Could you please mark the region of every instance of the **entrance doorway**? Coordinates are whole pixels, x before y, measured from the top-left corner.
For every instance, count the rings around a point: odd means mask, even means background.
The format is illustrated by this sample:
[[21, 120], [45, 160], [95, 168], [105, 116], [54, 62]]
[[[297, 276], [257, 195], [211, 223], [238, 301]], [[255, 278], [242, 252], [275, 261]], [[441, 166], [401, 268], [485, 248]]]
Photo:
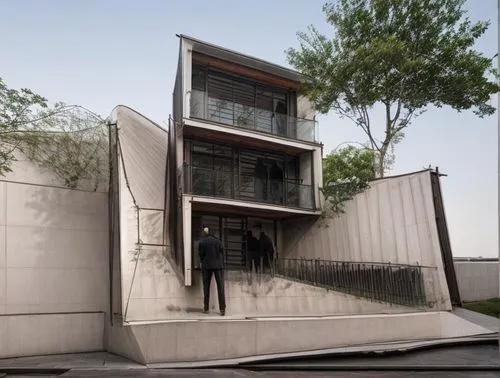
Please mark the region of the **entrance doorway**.
[[[224, 261], [226, 270], [243, 270], [247, 268], [248, 260], [247, 232], [251, 231], [253, 236], [259, 240], [263, 238], [271, 241], [273, 250], [276, 251], [276, 221], [244, 217], [228, 217], [209, 214], [202, 214], [194, 213], [192, 219], [192, 259], [195, 270], [201, 268], [198, 253], [198, 244], [201, 237], [203, 228], [208, 227], [211, 234], [220, 239], [222, 243], [224, 251]], [[273, 256], [276, 257], [276, 252]]]

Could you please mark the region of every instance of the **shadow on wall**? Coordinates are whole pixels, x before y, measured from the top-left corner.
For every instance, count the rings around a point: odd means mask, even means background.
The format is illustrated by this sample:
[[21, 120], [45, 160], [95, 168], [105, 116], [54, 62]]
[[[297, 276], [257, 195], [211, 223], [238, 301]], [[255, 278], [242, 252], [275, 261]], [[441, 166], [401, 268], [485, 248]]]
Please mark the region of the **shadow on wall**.
[[107, 284], [107, 241], [107, 211], [104, 193], [100, 193], [49, 187], [26, 186], [20, 193], [28, 195], [24, 204], [27, 227], [22, 228], [29, 243], [31, 254], [23, 256], [32, 261], [24, 261], [25, 265], [36, 269], [34, 279], [39, 292], [38, 304], [42, 306], [54, 305], [54, 311], [85, 311], [104, 311], [106, 290], [102, 288]]
[[[315, 218], [306, 218], [298, 220], [294, 220], [289, 222], [285, 222], [284, 229], [289, 231], [285, 231], [284, 244], [283, 253], [282, 257], [284, 258], [288, 257], [286, 252], [293, 249], [292, 246], [296, 246], [306, 235], [310, 233], [312, 227], [325, 228], [329, 227], [327, 220], [319, 219]], [[300, 257], [307, 257], [310, 252], [308, 251], [303, 251], [303, 254], [300, 254]]]
[[168, 250], [169, 246], [164, 243], [163, 228], [164, 214], [164, 210], [144, 209], [139, 208], [135, 210], [136, 215], [135, 219], [137, 226], [137, 232], [139, 235], [135, 243], [135, 249], [129, 252], [131, 263], [140, 265], [145, 268], [144, 273], [148, 273], [152, 274], [160, 272], [164, 274], [176, 273], [180, 277], [180, 272], [175, 269], [175, 263], [170, 257], [171, 255]]

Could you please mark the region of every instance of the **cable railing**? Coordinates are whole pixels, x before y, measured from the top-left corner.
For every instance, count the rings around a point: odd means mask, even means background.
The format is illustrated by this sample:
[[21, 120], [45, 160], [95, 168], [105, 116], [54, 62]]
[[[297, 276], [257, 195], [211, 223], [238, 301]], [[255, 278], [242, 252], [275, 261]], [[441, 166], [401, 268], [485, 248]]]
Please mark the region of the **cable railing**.
[[184, 169], [185, 187], [186, 193], [197, 195], [212, 197], [227, 198], [291, 207], [306, 209], [314, 209], [315, 206], [312, 185], [303, 184], [295, 180], [277, 180], [260, 178], [255, 176], [238, 174], [231, 171], [217, 170], [195, 167], [185, 164]]
[[246, 105], [231, 101], [217, 99], [202, 91], [192, 89], [190, 99], [190, 115], [191, 117], [242, 128], [276, 135], [303, 141], [319, 143], [319, 139], [318, 124], [315, 120], [300, 118], [277, 112], [252, 106]]
[[279, 258], [270, 267], [274, 274], [290, 279], [365, 298], [401, 305], [413, 307], [427, 307], [427, 302], [424, 281], [424, 270], [434, 268], [415, 265], [403, 265], [383, 263], [354, 262], [305, 259]]

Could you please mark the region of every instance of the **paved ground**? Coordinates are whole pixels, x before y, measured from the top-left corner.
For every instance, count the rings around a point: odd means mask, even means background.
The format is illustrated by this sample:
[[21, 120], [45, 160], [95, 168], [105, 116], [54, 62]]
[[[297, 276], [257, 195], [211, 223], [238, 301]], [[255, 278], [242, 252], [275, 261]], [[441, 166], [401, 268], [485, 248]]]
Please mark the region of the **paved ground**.
[[466, 320], [479, 325], [490, 330], [494, 332], [499, 332], [500, 319], [463, 308], [457, 307], [453, 309], [452, 313]]
[[[271, 378], [304, 378], [308, 377], [319, 378], [339, 377], [360, 378], [370, 377], [383, 378], [409, 377], [414, 378], [431, 378], [435, 377], [442, 378], [464, 378], [468, 377], [487, 378], [499, 378], [499, 372], [417, 372], [399, 371], [383, 372], [375, 371], [353, 372], [322, 372], [318, 373], [304, 372], [243, 372], [231, 370], [191, 371], [161, 371], [149, 370], [138, 375], [132, 371], [131, 373], [121, 371], [109, 372], [98, 372], [96, 376], [93, 372], [84, 372], [80, 375], [69, 374], [62, 377], [121, 377], [172, 378], [176, 377], [197, 378], [258, 378], [262, 377]], [[8, 375], [4, 378], [10, 378], [35, 377], [34, 375]], [[57, 377], [52, 375], [37, 375], [37, 377]]]
[[[374, 377], [378, 378], [407, 377], [485, 377], [500, 377], [500, 360], [498, 343], [496, 339], [484, 344], [441, 347], [404, 353], [387, 353], [383, 355], [365, 354], [354, 357], [340, 356], [336, 357], [306, 358], [248, 366], [244, 369], [149, 369], [125, 358], [104, 352], [16, 358], [0, 360], [0, 378], [15, 377], [167, 377], [205, 378], [274, 377], [299, 378], [312, 377], [316, 378], [327, 377]], [[499, 320], [464, 309], [454, 309], [455, 314], [495, 332], [499, 330]], [[45, 369], [60, 369], [46, 372], [51, 374], [40, 374]], [[309, 371], [297, 371], [296, 368], [309, 369]], [[434, 369], [434, 371], [423, 371], [426, 369]], [[357, 368], [363, 371], [353, 371]], [[401, 369], [388, 371], [387, 369]], [[27, 369], [31, 369], [31, 376]]]
[[500, 363], [498, 341], [494, 341], [489, 344], [483, 345], [470, 345], [439, 347], [405, 353], [392, 353], [385, 355], [381, 355], [371, 354], [367, 356], [337, 357], [298, 359], [276, 363], [262, 363], [258, 365], [265, 367], [282, 366], [299, 366], [303, 365], [320, 366], [331, 366], [332, 368], [347, 367], [359, 367], [372, 366], [376, 367], [393, 366], [415, 366], [420, 367], [443, 366], [467, 367], [492, 365], [498, 367], [500, 372]]
[[99, 369], [103, 368], [119, 370], [120, 369], [144, 369], [146, 367], [128, 359], [111, 353], [103, 352], [96, 352], [94, 353], [86, 353], [68, 354], [44, 356], [22, 357], [16, 358], [0, 359], [0, 373], [2, 369], [11, 368], [47, 369]]
[[[24, 368], [56, 368], [63, 370], [48, 374], [35, 376], [56, 377], [168, 377], [203, 378], [277, 377], [295, 378], [310, 377], [427, 377], [500, 377], [500, 364], [498, 344], [445, 347], [391, 355], [311, 359], [305, 359], [275, 363], [261, 364], [247, 369], [147, 369], [143, 366], [118, 356], [106, 353], [93, 353], [55, 356], [37, 357], [30, 357], [9, 360], [9, 364], [4, 363], [8, 360], [0, 360], [0, 372], [8, 366]], [[284, 367], [289, 368], [305, 367], [310, 371], [283, 371]], [[420, 371], [424, 369], [445, 369], [449, 367], [456, 371]], [[18, 375], [9, 374], [4, 377], [35, 377], [28, 374]], [[379, 369], [388, 369], [403, 369], [399, 371], [375, 371]], [[319, 371], [315, 369], [331, 369], [334, 371]], [[365, 371], [352, 371], [356, 367]], [[96, 365], [96, 361], [102, 361], [101, 365]], [[470, 369], [467, 371], [460, 371], [461, 368]], [[490, 371], [483, 370], [488, 366]], [[18, 361], [13, 365], [12, 360]]]

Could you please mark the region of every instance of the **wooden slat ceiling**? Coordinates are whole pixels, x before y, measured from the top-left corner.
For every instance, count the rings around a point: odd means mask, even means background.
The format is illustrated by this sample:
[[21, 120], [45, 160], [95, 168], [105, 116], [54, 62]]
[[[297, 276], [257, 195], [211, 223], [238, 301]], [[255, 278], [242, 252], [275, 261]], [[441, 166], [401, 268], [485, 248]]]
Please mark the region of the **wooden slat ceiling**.
[[222, 70], [231, 73], [239, 75], [277, 87], [289, 90], [298, 90], [302, 87], [302, 83], [279, 77], [268, 73], [232, 63], [220, 60], [216, 58], [206, 55], [194, 52], [193, 53], [192, 58], [194, 62], [198, 63]]
[[249, 138], [227, 133], [218, 132], [204, 129], [186, 124], [183, 131], [184, 137], [187, 137], [214, 143], [219, 143], [233, 146], [238, 145], [244, 145], [245, 147], [277, 153], [283, 154], [291, 156], [295, 156], [307, 150], [277, 143], [274, 143], [255, 138]]
[[296, 218], [301, 216], [306, 217], [314, 217], [314, 214], [308, 215], [304, 215], [293, 213], [286, 213], [277, 211], [257, 209], [249, 207], [241, 207], [209, 203], [204, 203], [193, 201], [192, 204], [192, 211], [201, 213], [212, 214], [227, 216], [246, 217], [270, 219], [276, 220], [285, 219], [293, 217]]

